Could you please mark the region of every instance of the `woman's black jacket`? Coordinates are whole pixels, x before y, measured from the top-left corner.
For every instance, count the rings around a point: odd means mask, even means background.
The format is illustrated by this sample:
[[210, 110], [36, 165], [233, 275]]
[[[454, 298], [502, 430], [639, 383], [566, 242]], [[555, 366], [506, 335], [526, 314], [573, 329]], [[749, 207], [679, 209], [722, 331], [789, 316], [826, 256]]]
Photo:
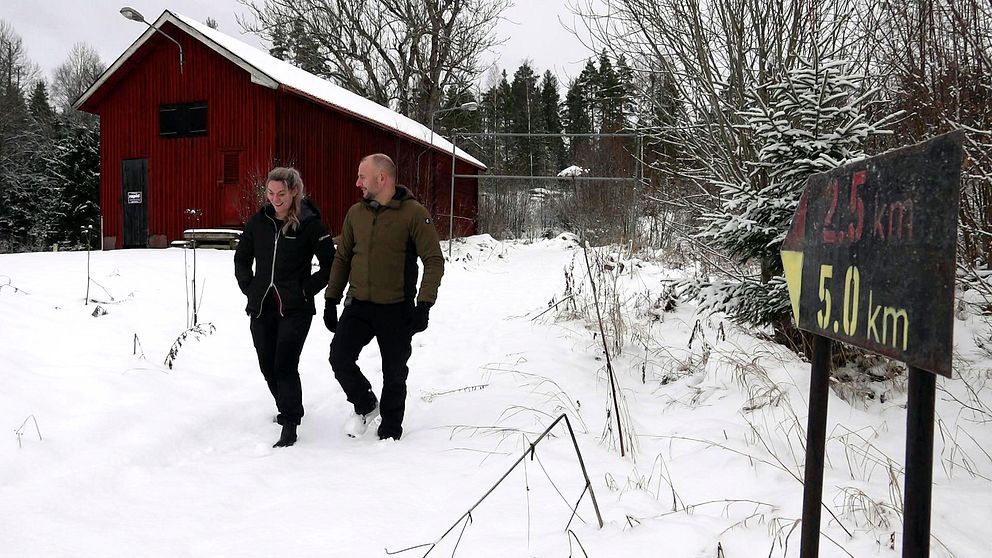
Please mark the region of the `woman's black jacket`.
[[[282, 315], [305, 313], [315, 314], [314, 297], [326, 286], [335, 252], [332, 238], [322, 223], [317, 208], [307, 199], [303, 199], [299, 227], [282, 234], [282, 222], [277, 220], [272, 205], [266, 204], [245, 226], [234, 256], [235, 275], [240, 289], [247, 297], [246, 313], [256, 317], [260, 316], [265, 298], [274, 297], [275, 306]], [[315, 255], [319, 264], [318, 270], [312, 273], [312, 260]]]

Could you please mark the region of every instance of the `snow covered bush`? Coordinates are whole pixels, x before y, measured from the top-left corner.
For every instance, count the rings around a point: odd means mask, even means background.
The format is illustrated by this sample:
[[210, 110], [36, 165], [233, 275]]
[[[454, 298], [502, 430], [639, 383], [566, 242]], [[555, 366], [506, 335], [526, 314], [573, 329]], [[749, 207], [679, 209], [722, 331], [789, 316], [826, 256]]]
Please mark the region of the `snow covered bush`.
[[778, 338], [790, 331], [789, 303], [779, 252], [808, 177], [865, 157], [862, 147], [871, 135], [881, 133], [891, 116], [872, 122], [866, 120], [866, 106], [876, 94], [874, 90], [863, 91], [861, 77], [847, 74], [845, 61], [808, 61], [749, 94], [749, 106], [737, 113], [753, 136], [758, 159], [745, 163], [747, 179], [739, 183], [721, 183], [720, 210], [704, 215], [696, 237], [724, 251], [741, 264], [742, 271], [719, 277], [702, 277], [684, 282], [688, 294], [699, 298], [701, 311], [726, 312], [731, 319], [750, 326], [774, 326]]

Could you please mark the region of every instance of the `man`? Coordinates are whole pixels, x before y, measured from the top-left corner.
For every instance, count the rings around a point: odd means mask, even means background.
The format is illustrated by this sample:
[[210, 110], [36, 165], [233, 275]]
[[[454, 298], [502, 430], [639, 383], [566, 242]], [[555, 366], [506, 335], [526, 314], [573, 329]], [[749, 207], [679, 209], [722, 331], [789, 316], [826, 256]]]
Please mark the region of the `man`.
[[[396, 184], [396, 166], [388, 156], [378, 153], [363, 158], [359, 164], [356, 185], [361, 191], [363, 199], [351, 207], [345, 217], [341, 238], [332, 266], [325, 296], [324, 325], [335, 334], [331, 343], [329, 362], [355, 413], [345, 424], [345, 433], [352, 437], [363, 436], [373, 418], [382, 417], [377, 433], [380, 439], [399, 439], [402, 434], [409, 360], [413, 334], [424, 331], [428, 326], [429, 310], [436, 300], [444, 266], [438, 235], [429, 213], [404, 186]], [[382, 356], [383, 380], [381, 399], [377, 399], [368, 380], [357, 365], [359, 354], [375, 336]], [[350, 286], [339, 322], [336, 310], [347, 282]], [[418, 294], [417, 284], [417, 257], [423, 262], [424, 271]]]

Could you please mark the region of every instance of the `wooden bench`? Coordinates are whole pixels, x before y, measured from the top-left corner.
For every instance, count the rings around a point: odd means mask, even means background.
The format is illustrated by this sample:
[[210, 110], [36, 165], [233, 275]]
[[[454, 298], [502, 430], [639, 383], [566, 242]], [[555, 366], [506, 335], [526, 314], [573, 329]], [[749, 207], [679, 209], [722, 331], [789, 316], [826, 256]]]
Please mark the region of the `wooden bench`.
[[172, 246], [200, 247], [205, 247], [225, 249], [232, 249], [236, 248], [241, 234], [241, 230], [231, 229], [188, 229], [183, 231], [184, 239], [172, 242]]

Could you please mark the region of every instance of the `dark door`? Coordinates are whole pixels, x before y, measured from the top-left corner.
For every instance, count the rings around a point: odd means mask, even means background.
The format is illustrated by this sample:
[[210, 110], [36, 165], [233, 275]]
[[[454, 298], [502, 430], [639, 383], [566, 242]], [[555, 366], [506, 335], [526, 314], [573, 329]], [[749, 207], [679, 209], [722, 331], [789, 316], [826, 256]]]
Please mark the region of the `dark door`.
[[123, 161], [122, 177], [123, 175], [122, 194], [123, 216], [123, 244], [124, 248], [133, 247], [146, 247], [148, 238], [147, 223], [147, 159], [129, 159]]
[[[222, 224], [226, 226], [241, 226], [254, 212], [242, 210], [242, 206], [247, 204], [241, 189], [240, 181], [240, 152], [222, 152], [223, 168], [221, 184], [223, 197], [222, 216]], [[243, 218], [241, 217], [244, 212], [248, 214]]]

